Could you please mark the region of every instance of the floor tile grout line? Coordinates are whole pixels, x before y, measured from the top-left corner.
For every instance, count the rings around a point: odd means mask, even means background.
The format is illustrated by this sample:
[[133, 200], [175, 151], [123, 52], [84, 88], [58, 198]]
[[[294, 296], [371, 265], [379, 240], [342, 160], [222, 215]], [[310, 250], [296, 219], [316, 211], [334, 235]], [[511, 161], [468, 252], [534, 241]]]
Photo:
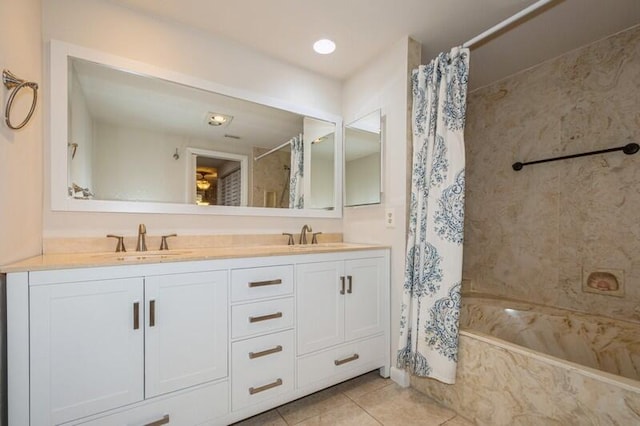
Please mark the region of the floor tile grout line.
[[452, 420], [459, 415], [456, 414], [458, 413], [454, 413], [454, 415], [450, 418], [441, 423], [440, 422], [440, 426], [442, 426], [446, 424], [448, 422]]
[[[283, 419], [287, 425], [288, 426], [292, 426], [303, 422], [314, 417], [318, 416], [319, 414], [312, 415], [303, 419], [300, 420], [294, 423], [290, 423], [280, 412], [279, 408], [283, 407], [281, 406], [274, 408], [277, 412]], [[348, 403], [349, 400], [353, 402], [344, 392], [340, 391], [340, 392], [336, 393], [336, 395], [343, 394], [341, 395], [345, 396], [348, 401], [333, 407], [331, 408], [333, 409], [339, 407]], [[312, 395], [314, 394], [312, 394], [301, 398], [298, 400], [304, 399]], [[282, 405], [284, 406], [288, 405], [296, 401], [292, 401], [292, 402]], [[322, 390], [317, 393], [324, 391]], [[331, 388], [326, 388], [329, 389]]]
[[[350, 399], [353, 403], [361, 409], [368, 415], [373, 418], [376, 422], [382, 426], [384, 426], [384, 423], [376, 417], [373, 413], [369, 412], [366, 408], [362, 407], [358, 402], [345, 393], [345, 396]], [[393, 385], [393, 383], [391, 383], [369, 392], [366, 392], [360, 395], [361, 396], [377, 391], [378, 391], [387, 387]]]

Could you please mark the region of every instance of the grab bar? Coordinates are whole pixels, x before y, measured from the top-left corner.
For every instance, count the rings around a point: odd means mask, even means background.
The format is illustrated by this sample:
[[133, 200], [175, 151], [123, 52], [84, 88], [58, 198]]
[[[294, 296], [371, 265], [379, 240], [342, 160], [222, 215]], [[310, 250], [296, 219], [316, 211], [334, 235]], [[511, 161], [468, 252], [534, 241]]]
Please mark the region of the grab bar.
[[557, 157], [533, 161], [527, 162], [517, 162], [512, 165], [513, 170], [517, 171], [521, 170], [524, 166], [529, 165], [575, 158], [606, 153], [612, 152], [621, 151], [628, 155], [632, 155], [636, 153], [640, 150], [640, 146], [636, 143], [630, 143], [624, 146], [600, 150], [583, 153], [576, 154]]

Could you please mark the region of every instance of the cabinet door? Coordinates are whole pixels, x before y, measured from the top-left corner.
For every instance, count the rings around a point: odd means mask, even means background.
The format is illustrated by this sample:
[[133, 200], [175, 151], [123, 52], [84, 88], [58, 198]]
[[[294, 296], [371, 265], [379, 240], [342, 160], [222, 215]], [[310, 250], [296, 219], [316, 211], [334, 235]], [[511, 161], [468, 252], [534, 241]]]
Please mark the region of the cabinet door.
[[138, 401], [143, 400], [143, 278], [131, 278], [35, 286], [30, 289], [30, 356], [31, 424], [35, 425], [56, 424]]
[[298, 355], [307, 353], [344, 342], [344, 303], [345, 296], [341, 293], [342, 289], [341, 276], [343, 276], [344, 264], [341, 260], [337, 262], [322, 262], [296, 265], [296, 324], [298, 333], [297, 343]]
[[190, 273], [145, 277], [145, 304], [146, 308], [145, 327], [146, 340], [145, 353], [145, 397], [147, 398], [227, 376], [227, 271], [214, 271], [199, 273]]
[[383, 305], [389, 299], [385, 294], [385, 271], [383, 258], [365, 258], [345, 261], [345, 273], [347, 280], [347, 290], [345, 300], [345, 336], [346, 340], [358, 339], [378, 333], [383, 332], [385, 323], [383, 315], [386, 311]]

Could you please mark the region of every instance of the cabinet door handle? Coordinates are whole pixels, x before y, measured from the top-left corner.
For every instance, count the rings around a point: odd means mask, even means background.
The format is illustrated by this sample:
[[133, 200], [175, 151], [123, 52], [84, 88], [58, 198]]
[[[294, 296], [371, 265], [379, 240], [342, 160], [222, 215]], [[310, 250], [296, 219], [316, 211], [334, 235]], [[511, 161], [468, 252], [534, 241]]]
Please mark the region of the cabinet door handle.
[[139, 314], [139, 302], [134, 302], [133, 305], [133, 329], [135, 330], [139, 329], [139, 319], [140, 321]]
[[351, 275], [349, 275], [347, 276], [348, 286], [347, 293], [351, 294], [352, 292], [352, 285], [353, 280]]
[[145, 426], [159, 426], [167, 424], [170, 422], [170, 417], [167, 413], [167, 415], [164, 415], [162, 418], [155, 421], [153, 421], [144, 425]]
[[275, 319], [283, 317], [283, 313], [282, 312], [278, 312], [276, 313], [253, 317], [249, 317], [249, 322], [252, 323], [268, 320]]
[[247, 283], [250, 288], [257, 287], [275, 285], [282, 284], [282, 279], [272, 279], [274, 280], [256, 281]]
[[340, 294], [343, 295], [345, 294], [345, 277], [343, 276], [340, 277], [341, 287]]
[[349, 357], [339, 360], [335, 360], [334, 363], [337, 366], [350, 362], [354, 361], [358, 359], [359, 359], [359, 355], [357, 353]]
[[283, 383], [282, 379], [278, 378], [275, 382], [264, 385], [256, 388], [252, 387], [249, 388], [249, 394], [251, 395], [271, 389], [278, 386], [282, 385]]
[[284, 349], [281, 345], [276, 346], [276, 347], [262, 351], [258, 352], [249, 352], [248, 356], [249, 356], [250, 359], [253, 359], [261, 357], [280, 352]]
[[150, 300], [149, 305], [149, 312], [150, 310], [149, 317], [149, 324], [150, 328], [155, 326], [156, 318], [156, 307], [155, 300]]

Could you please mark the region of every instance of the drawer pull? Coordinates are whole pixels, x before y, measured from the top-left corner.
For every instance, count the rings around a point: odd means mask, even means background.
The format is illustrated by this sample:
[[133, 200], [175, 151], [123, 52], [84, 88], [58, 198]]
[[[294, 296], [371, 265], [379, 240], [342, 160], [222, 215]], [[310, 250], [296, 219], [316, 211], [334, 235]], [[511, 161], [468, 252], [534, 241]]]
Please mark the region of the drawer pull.
[[257, 281], [253, 282], [249, 282], [248, 285], [250, 288], [257, 287], [276, 285], [282, 284], [282, 279], [273, 279], [275, 280]]
[[276, 313], [253, 317], [249, 317], [249, 322], [252, 323], [275, 319], [284, 317], [282, 312], [278, 312]]
[[340, 294], [343, 295], [345, 294], [345, 277], [343, 276], [340, 277], [341, 287]]
[[170, 422], [170, 417], [167, 413], [167, 415], [165, 415], [160, 419], [146, 424], [143, 426], [159, 426], [167, 424], [171, 423]]
[[268, 390], [274, 388], [283, 384], [283, 383], [282, 379], [277, 379], [275, 382], [264, 385], [256, 388], [252, 387], [249, 388], [249, 394], [251, 395]]
[[156, 307], [155, 300], [151, 300], [149, 303], [150, 312], [149, 317], [149, 327], [153, 327], [155, 326], [156, 318]]
[[249, 352], [249, 355], [248, 353], [250, 359], [253, 359], [261, 357], [280, 352], [284, 349], [281, 345], [279, 345], [275, 347], [270, 349], [258, 352]]
[[335, 360], [334, 363], [337, 366], [339, 366], [346, 363], [354, 361], [360, 358], [358, 354], [355, 354], [347, 358], [345, 358], [341, 360]]
[[351, 275], [349, 275], [347, 276], [348, 286], [347, 293], [351, 294], [352, 292], [353, 279]]
[[133, 329], [135, 330], [139, 329], [139, 320], [140, 322], [139, 315], [139, 302], [134, 302], [133, 305]]

